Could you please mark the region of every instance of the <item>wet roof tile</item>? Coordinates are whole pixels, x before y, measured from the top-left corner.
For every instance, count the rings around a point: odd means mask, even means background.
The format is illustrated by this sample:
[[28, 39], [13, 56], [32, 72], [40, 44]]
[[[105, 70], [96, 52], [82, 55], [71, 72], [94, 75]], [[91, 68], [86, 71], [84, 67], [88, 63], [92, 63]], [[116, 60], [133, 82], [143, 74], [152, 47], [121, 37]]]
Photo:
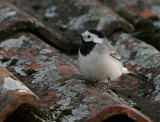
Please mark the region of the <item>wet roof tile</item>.
[[21, 82], [15, 77], [4, 68], [0, 65], [0, 104], [0, 121], [2, 121], [6, 119], [9, 115], [19, 107], [24, 104], [27, 104], [36, 107], [40, 107], [41, 103], [39, 98], [28, 88]]

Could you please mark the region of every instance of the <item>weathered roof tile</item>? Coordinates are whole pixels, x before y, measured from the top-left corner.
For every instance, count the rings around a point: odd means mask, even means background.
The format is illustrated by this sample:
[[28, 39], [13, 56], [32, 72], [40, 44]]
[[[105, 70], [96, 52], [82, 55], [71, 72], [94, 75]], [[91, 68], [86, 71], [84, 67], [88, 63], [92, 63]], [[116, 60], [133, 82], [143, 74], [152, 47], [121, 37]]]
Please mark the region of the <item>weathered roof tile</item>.
[[148, 43], [149, 44], [153, 45], [156, 49], [160, 50], [160, 34], [159, 36], [160, 30], [160, 1], [154, 0], [145, 1], [141, 0], [125, 0], [127, 1], [121, 0], [114, 0], [110, 1], [106, 0], [100, 0], [101, 2], [107, 6], [109, 6], [115, 11], [123, 18], [125, 19], [134, 26], [135, 30], [133, 31], [132, 35], [139, 39]]
[[35, 107], [40, 107], [41, 103], [39, 98], [32, 92], [22, 83], [15, 77], [12, 75], [4, 68], [0, 65], [0, 114], [0, 121], [2, 121], [6, 119], [9, 115], [19, 107], [24, 104], [28, 104]]
[[150, 117], [155, 121], [159, 121], [159, 113], [158, 113], [160, 106], [159, 107], [160, 98], [159, 100], [160, 91], [159, 93], [160, 77], [160, 52], [157, 50], [152, 46], [131, 36], [131, 35], [123, 33], [118, 33], [120, 34], [115, 34], [111, 37], [113, 37], [112, 41], [115, 43], [115, 47], [116, 47], [119, 54], [121, 56], [124, 63], [125, 67], [132, 71], [136, 73], [145, 75], [148, 79], [146, 80], [139, 80], [139, 78], [137, 78], [129, 76], [123, 76], [118, 79], [114, 82], [111, 82], [111, 85], [114, 90], [116, 90], [116, 94], [117, 94], [125, 99], [131, 100], [135, 102], [134, 108], [138, 107], [141, 111]]
[[[26, 86], [23, 85], [12, 77], [5, 76], [1, 81], [6, 81], [7, 85], [3, 83], [1, 86], [9, 87], [10, 89], [14, 89], [13, 85], [10, 87], [7, 82], [10, 81], [18, 83], [15, 94], [21, 94], [29, 88], [42, 99], [42, 106], [41, 110], [44, 115], [42, 118], [49, 121], [53, 120], [58, 121], [81, 121], [96, 121], [109, 120], [117, 116], [123, 118], [138, 121], [151, 121], [150, 119], [140, 113], [141, 112], [145, 114], [155, 121], [159, 121], [159, 117], [158, 113], [159, 109], [159, 83], [160, 79], [159, 75], [160, 67], [159, 52], [151, 46], [135, 38], [128, 34], [122, 33], [117, 33], [113, 34], [113, 32], [120, 28], [129, 32], [133, 30], [132, 26], [109, 8], [94, 0], [86, 0], [56, 1], [47, 2], [44, 0], [37, 1], [29, 0], [28, 1], [22, 0], [8, 0], [14, 3], [18, 8], [6, 2], [0, 2], [0, 32], [1, 36], [0, 47], [0, 60], [3, 66], [5, 67], [23, 82]], [[123, 60], [126, 67], [132, 71], [143, 74], [149, 78], [146, 82], [138, 78], [127, 76], [122, 76], [111, 83], [111, 88], [116, 94], [110, 91], [112, 95], [106, 91], [106, 84], [94, 83], [88, 81], [82, 76], [73, 62], [70, 62], [68, 56], [64, 56], [62, 52], [46, 44], [46, 42], [62, 49], [67, 50], [77, 51], [80, 44], [80, 40], [73, 40], [72, 33], [85, 31], [86, 29], [97, 28], [104, 31], [106, 35], [111, 34], [111, 38]], [[23, 12], [20, 9], [24, 10], [34, 17], [36, 17], [48, 27], [48, 29], [36, 19]], [[152, 14], [150, 10], [143, 9], [144, 11], [142, 14], [143, 17], [148, 17], [148, 11]], [[111, 8], [117, 11], [118, 7], [114, 8], [116, 4]], [[128, 11], [135, 10], [128, 7]], [[130, 6], [128, 2], [123, 4]], [[0, 88], [5, 94], [5, 90]], [[109, 2], [114, 4], [115, 1]], [[122, 6], [123, 8], [122, 2], [119, 2]], [[14, 108], [11, 112], [15, 110]]]
[[[92, 82], [88, 81], [81, 75], [76, 67], [72, 63], [65, 59], [61, 53], [56, 49], [51, 47], [36, 37], [31, 34], [27, 33], [20, 33], [5, 40], [4, 39], [0, 45], [8, 42], [8, 44], [14, 40], [19, 40], [21, 46], [13, 45], [9, 47], [2, 47], [0, 52], [4, 54], [1, 58], [1, 61], [5, 57], [10, 57], [10, 61], [9, 59], [1, 64], [7, 67], [6, 68], [16, 76], [28, 87], [41, 98], [42, 102], [42, 110], [47, 112], [47, 120], [49, 121], [58, 119], [64, 121], [81, 121], [79, 120], [92, 121], [92, 120], [99, 121], [104, 120], [114, 115], [120, 114], [124, 114], [130, 119], [137, 121], [151, 121], [145, 117], [123, 103], [117, 98], [114, 98], [113, 96], [106, 92], [105, 85], [104, 86], [98, 83], [93, 84]], [[14, 65], [10, 65], [10, 62], [15, 59], [17, 59], [17, 61]], [[111, 111], [108, 114], [103, 114], [107, 111]], [[10, 49], [12, 49], [12, 53], [10, 53]], [[70, 113], [65, 113], [67, 111]]]
[[100, 0], [102, 3], [106, 5], [111, 7], [113, 10], [117, 11], [123, 9], [131, 14], [135, 15], [135, 14], [139, 15], [144, 18], [147, 18], [152, 17], [156, 15], [157, 16], [159, 16], [158, 12], [159, 13], [160, 2], [157, 0], [141, 1], [143, 0], [125, 0], [127, 1], [122, 0], [116, 1], [118, 0], [111, 0], [113, 1], [105, 0]]
[[[74, 0], [66, 1], [68, 0], [58, 1], [54, 1], [46, 2], [45, 0], [37, 1], [30, 1], [20, 0], [15, 5], [22, 9], [35, 16], [49, 28], [52, 32], [55, 40], [59, 40], [64, 49], [68, 50], [77, 51], [81, 41], [73, 38], [73, 34], [76, 33], [80, 33], [84, 31], [86, 31], [86, 29], [96, 29], [103, 30], [107, 36], [108, 35], [119, 29], [125, 30], [125, 31], [129, 32], [133, 31], [133, 26], [126, 21], [109, 8], [106, 6], [95, 0]], [[33, 9], [35, 5], [39, 8], [37, 9]], [[9, 0], [13, 2], [15, 1], [13, 0]]]
[[20, 10], [14, 6], [8, 3], [9, 2], [0, 1], [0, 39], [2, 39], [8, 36], [18, 32], [29, 32], [33, 33], [39, 37], [44, 39], [46, 42], [58, 47], [61, 48], [65, 49], [64, 45], [62, 45], [59, 41], [54, 39], [52, 33], [39, 21], [35, 18], [30, 16], [24, 12]]

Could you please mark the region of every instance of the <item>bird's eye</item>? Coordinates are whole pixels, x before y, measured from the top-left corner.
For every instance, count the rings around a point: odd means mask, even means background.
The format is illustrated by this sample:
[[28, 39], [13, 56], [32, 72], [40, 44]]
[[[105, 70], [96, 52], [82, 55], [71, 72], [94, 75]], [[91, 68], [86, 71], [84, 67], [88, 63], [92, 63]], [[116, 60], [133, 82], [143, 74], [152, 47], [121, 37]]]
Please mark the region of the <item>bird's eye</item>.
[[86, 37], [90, 38], [92, 36], [89, 35]]

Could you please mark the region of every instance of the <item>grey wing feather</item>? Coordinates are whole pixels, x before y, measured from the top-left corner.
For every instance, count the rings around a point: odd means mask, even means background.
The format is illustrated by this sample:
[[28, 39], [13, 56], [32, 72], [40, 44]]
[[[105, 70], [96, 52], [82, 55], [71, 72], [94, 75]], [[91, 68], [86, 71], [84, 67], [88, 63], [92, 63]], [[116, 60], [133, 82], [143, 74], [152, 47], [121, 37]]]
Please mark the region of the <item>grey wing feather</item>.
[[121, 61], [121, 59], [116, 50], [109, 42], [107, 38], [105, 40], [104, 38], [104, 43], [103, 44], [105, 45], [109, 52], [109, 55], [118, 60]]

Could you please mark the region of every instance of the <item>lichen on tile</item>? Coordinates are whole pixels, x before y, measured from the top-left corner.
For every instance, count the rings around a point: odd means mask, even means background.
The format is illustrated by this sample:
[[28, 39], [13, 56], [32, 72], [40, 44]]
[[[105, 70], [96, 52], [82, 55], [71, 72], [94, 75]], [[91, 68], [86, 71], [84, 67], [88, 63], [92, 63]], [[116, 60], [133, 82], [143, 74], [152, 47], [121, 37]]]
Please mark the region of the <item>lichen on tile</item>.
[[99, 23], [98, 21], [97, 30], [102, 30], [106, 24], [112, 24], [110, 23], [116, 20], [116, 16], [108, 13], [109, 14], [105, 14], [106, 11], [104, 11], [104, 14], [102, 18], [101, 16]]
[[44, 16], [50, 18], [52, 18], [58, 15], [57, 14], [55, 11], [56, 9], [56, 6], [52, 6], [48, 8], [47, 8], [45, 13]]
[[50, 58], [49, 59], [48, 61], [44, 61], [47, 59], [48, 59], [48, 58], [43, 55], [41, 55], [43, 56], [39, 55], [36, 60], [37, 64], [41, 64], [40, 65], [45, 67], [46, 68], [41, 68], [36, 71], [38, 72], [34, 74], [34, 81], [33, 79], [32, 83], [36, 83], [43, 86], [44, 85], [48, 85], [50, 89], [55, 85], [52, 85], [56, 83], [55, 82], [61, 78], [61, 76], [59, 72], [59, 70], [56, 65], [58, 64], [58, 61], [56, 61], [54, 56]]
[[92, 28], [96, 28], [100, 30], [101, 30], [105, 24], [109, 24], [116, 19], [116, 17], [110, 14], [109, 14], [107, 10], [99, 9], [97, 9], [93, 8], [89, 10], [88, 13], [86, 13], [77, 17], [72, 18], [69, 23], [68, 26], [69, 29], [72, 30], [76, 30], [84, 28], [86, 23], [90, 24], [87, 22], [93, 21], [97, 21], [98, 25]]
[[8, 18], [9, 17], [15, 16], [16, 15], [16, 11], [13, 10], [13, 9], [6, 7], [7, 8], [3, 8], [0, 15], [0, 22], [1, 22]]
[[17, 80], [15, 80], [9, 77], [5, 78], [4, 79], [3, 88], [9, 90], [14, 90], [18, 89], [23, 90], [30, 90], [28, 88], [19, 81]]
[[[116, 47], [119, 54], [122, 58], [122, 59], [125, 63], [130, 64], [134, 66], [134, 65], [138, 65], [142, 66], [139, 68], [148, 69], [152, 67], [156, 67], [160, 66], [160, 64], [158, 63], [160, 60], [160, 58], [158, 58], [158, 59], [151, 62], [150, 59], [154, 57], [159, 57], [159, 51], [154, 48], [154, 47], [150, 45], [145, 43], [146, 42], [138, 41], [141, 43], [131, 42], [133, 41], [131, 36], [128, 34], [122, 34], [118, 37], [121, 37], [116, 42], [115, 47]], [[133, 43], [133, 45], [132, 49], [128, 49], [127, 46], [129, 46], [125, 44], [127, 40], [128, 42]], [[135, 53], [136, 58], [135, 59], [131, 59], [134, 57], [130, 57], [132, 52], [136, 52]]]
[[0, 95], [0, 99], [4, 99], [3, 98], [8, 91], [18, 90], [16, 89], [21, 90], [23, 90], [28, 91], [29, 89], [19, 81], [18, 80], [14, 80], [14, 79], [10, 77], [6, 77], [5, 79], [4, 77], [4, 81], [3, 84], [0, 85], [0, 91], [1, 91]]
[[80, 107], [74, 110], [72, 110], [72, 111], [73, 116], [71, 115], [63, 117], [62, 122], [69, 122], [80, 121], [81, 119], [81, 121], [89, 115], [89, 113], [87, 110], [86, 112], [87, 106], [83, 105], [80, 104]]
[[42, 49], [40, 52], [40, 54], [52, 53], [51, 52], [51, 50], [46, 49]]
[[153, 92], [157, 94], [157, 95], [155, 99], [155, 101], [160, 102], [160, 74], [158, 75], [154, 78], [155, 92]]
[[23, 35], [18, 38], [14, 39], [15, 38], [11, 39], [10, 39], [0, 42], [0, 46], [1, 48], [5, 48], [5, 49], [7, 52], [9, 48], [14, 47], [21, 47], [21, 45], [22, 45], [24, 41], [28, 41], [29, 39], [29, 37], [27, 37]]
[[156, 14], [160, 19], [160, 6], [154, 5], [153, 4], [152, 9], [153, 13]]

